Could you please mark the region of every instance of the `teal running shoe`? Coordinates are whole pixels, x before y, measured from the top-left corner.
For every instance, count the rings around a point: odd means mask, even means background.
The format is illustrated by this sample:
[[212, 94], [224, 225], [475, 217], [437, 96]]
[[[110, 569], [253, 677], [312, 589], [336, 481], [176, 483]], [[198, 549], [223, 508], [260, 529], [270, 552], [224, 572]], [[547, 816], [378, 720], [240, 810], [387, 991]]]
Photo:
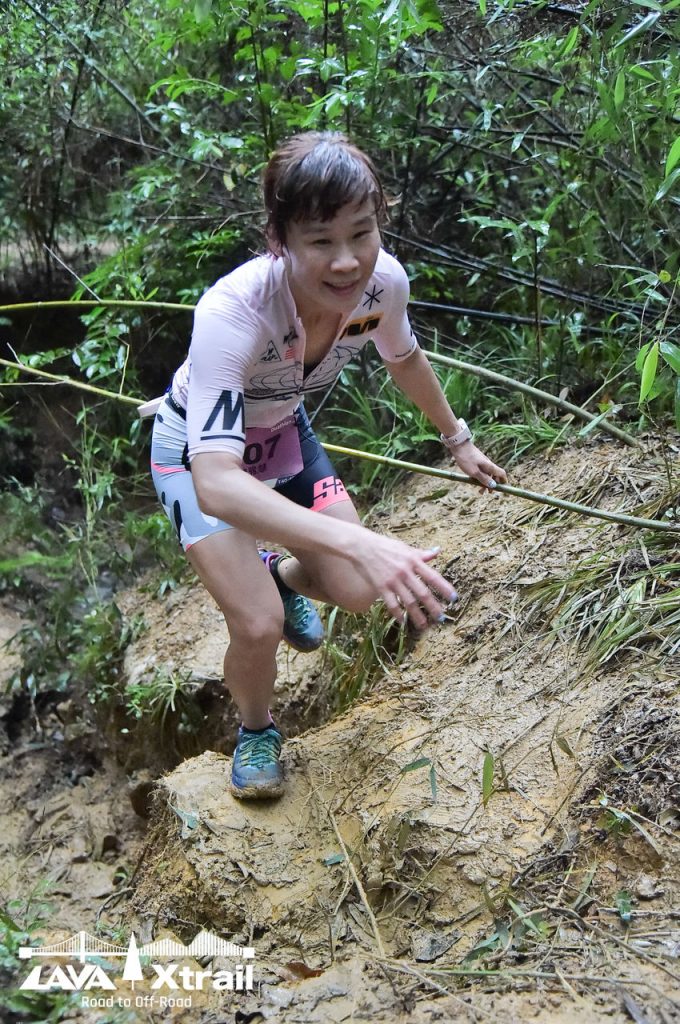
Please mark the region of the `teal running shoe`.
[[318, 649], [323, 642], [325, 634], [324, 626], [312, 602], [307, 598], [298, 594], [283, 583], [278, 574], [277, 568], [281, 558], [286, 557], [275, 552], [261, 551], [260, 556], [265, 565], [269, 570], [277, 586], [284, 608], [284, 616], [283, 637], [289, 645], [300, 652], [307, 653]]
[[237, 744], [233, 757], [230, 791], [238, 799], [262, 799], [280, 797], [284, 790], [283, 772], [280, 762], [280, 755], [282, 744], [282, 736], [273, 724], [262, 731], [252, 732], [240, 727]]

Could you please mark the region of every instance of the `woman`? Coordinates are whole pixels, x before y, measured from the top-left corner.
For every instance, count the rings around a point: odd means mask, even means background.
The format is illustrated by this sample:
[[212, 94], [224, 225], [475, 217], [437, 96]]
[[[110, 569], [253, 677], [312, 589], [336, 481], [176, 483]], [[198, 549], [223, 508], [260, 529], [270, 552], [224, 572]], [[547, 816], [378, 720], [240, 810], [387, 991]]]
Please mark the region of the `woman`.
[[[270, 797], [282, 794], [281, 738], [269, 711], [276, 673], [276, 651], [282, 635], [296, 648], [309, 651], [320, 645], [324, 631], [310, 598], [362, 612], [380, 597], [396, 620], [409, 617], [418, 630], [443, 619], [443, 607], [457, 597], [445, 579], [428, 564], [438, 552], [418, 549], [362, 527], [352, 501], [310, 427], [301, 403], [304, 392], [326, 388], [371, 337], [394, 381], [434, 423], [460, 469], [490, 488], [507, 475], [475, 447], [468, 427], [454, 415], [429, 364], [419, 348], [407, 319], [408, 281], [401, 265], [381, 248], [380, 228], [386, 216], [386, 200], [372, 161], [339, 133], [308, 133], [291, 138], [273, 155], [263, 174], [269, 253], [251, 260], [217, 282], [198, 302], [188, 360], [178, 370], [157, 414], [152, 447], [152, 471], [157, 491], [192, 565], [226, 617], [230, 641], [224, 664], [225, 681], [243, 719], [233, 760], [231, 788], [236, 797]], [[257, 551], [257, 536], [286, 546], [291, 556]]]

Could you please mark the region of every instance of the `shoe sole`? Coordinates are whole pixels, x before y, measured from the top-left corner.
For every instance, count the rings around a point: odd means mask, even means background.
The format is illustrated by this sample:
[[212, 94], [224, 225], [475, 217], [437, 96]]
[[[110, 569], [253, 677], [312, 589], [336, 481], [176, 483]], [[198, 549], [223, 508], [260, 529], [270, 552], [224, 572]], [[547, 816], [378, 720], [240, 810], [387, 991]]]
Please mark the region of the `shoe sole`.
[[311, 653], [318, 649], [324, 644], [325, 636], [316, 644], [313, 646], [301, 646], [293, 640], [288, 638], [284, 634], [282, 638], [290, 647], [300, 653]]
[[286, 789], [283, 780], [276, 782], [273, 781], [262, 785], [256, 785], [252, 784], [243, 786], [237, 786], [232, 780], [230, 783], [230, 791], [233, 796], [238, 799], [269, 799], [281, 797]]

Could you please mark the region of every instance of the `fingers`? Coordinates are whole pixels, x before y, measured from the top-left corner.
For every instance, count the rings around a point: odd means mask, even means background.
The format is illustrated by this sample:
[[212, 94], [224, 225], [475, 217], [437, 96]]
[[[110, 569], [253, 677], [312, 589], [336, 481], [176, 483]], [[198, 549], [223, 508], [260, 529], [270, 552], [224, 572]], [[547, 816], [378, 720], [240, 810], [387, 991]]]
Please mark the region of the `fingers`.
[[440, 554], [441, 550], [441, 546], [436, 546], [425, 550], [422, 550], [419, 552], [421, 556], [425, 561], [429, 562]]
[[417, 630], [424, 630], [431, 623], [444, 621], [444, 609], [458, 599], [452, 585], [429, 564], [440, 552], [440, 548], [415, 549], [397, 540], [366, 532], [370, 545], [354, 552], [356, 569], [376, 587], [376, 595], [381, 597], [388, 611], [397, 622], [404, 623], [408, 617]]
[[491, 490], [495, 489], [498, 483], [507, 483], [508, 478], [506, 472], [501, 468], [490, 462], [480, 466], [479, 470], [475, 475], [475, 479], [477, 479], [484, 488]]
[[491, 471], [494, 478], [497, 482], [505, 484], [508, 482], [508, 478], [507, 474], [503, 468], [491, 463]]
[[397, 621], [404, 622], [407, 617], [418, 630], [424, 630], [432, 623], [440, 623], [445, 621], [445, 609], [458, 600], [458, 596], [452, 585], [437, 572], [426, 564], [440, 553], [441, 548], [432, 548], [415, 552], [421, 562], [389, 592], [384, 602], [390, 612]]
[[462, 452], [454, 457], [458, 466], [466, 472], [484, 488], [492, 491], [498, 483], [506, 484], [508, 480], [505, 470], [495, 464], [474, 447], [471, 452]]

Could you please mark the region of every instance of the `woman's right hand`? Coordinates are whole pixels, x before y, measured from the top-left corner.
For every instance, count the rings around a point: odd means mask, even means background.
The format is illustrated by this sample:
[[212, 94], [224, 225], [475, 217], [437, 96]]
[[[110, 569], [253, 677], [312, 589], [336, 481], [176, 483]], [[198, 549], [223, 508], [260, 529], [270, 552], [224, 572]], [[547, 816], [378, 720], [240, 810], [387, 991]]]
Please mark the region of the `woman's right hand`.
[[366, 537], [353, 550], [352, 558], [357, 572], [374, 588], [392, 616], [402, 624], [407, 616], [418, 630], [425, 630], [431, 622], [442, 622], [445, 608], [457, 599], [457, 594], [451, 584], [428, 564], [439, 554], [439, 548], [421, 549], [412, 547], [397, 539], [365, 530]]

